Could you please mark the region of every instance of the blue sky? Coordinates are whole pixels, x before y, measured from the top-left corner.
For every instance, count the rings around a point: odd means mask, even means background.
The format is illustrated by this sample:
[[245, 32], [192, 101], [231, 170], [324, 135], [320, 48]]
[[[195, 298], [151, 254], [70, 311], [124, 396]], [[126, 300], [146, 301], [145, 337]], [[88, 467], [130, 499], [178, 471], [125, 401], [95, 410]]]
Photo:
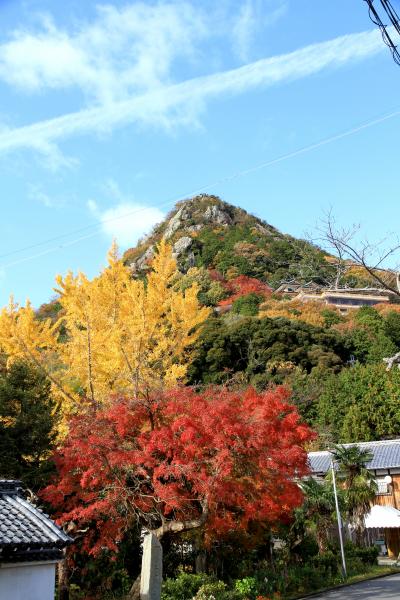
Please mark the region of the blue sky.
[[[2, 183], [0, 257], [0, 302], [5, 305], [11, 292], [21, 302], [28, 296], [36, 306], [51, 298], [55, 274], [72, 269], [94, 276], [101, 266], [114, 235], [123, 249], [131, 246], [172, 208], [174, 202], [202, 188], [261, 217], [286, 232], [300, 236], [312, 230], [318, 218], [331, 206], [340, 223], [361, 222], [366, 235], [379, 240], [396, 229], [400, 216], [398, 197], [398, 149], [400, 114], [336, 140], [257, 170], [250, 169], [399, 110], [400, 72], [369, 18], [363, 0], [253, 0], [129, 2], [102, 3], [78, 0], [0, 0], [0, 171]], [[249, 169], [249, 173], [229, 179], [230, 175]]]

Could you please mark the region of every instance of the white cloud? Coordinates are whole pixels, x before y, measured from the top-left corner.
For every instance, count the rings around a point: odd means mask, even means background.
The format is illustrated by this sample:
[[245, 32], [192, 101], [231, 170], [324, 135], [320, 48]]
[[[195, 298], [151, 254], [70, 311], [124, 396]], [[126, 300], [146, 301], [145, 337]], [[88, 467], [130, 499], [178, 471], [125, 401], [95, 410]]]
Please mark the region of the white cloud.
[[250, 46], [254, 33], [257, 28], [257, 17], [253, 0], [248, 0], [241, 6], [239, 14], [234, 23], [233, 29], [232, 31], [237, 55], [243, 60], [247, 60]]
[[39, 203], [48, 208], [53, 208], [56, 204], [55, 200], [46, 193], [39, 187], [35, 185], [30, 185], [28, 192], [28, 197], [32, 200]]
[[178, 124], [191, 125], [196, 122], [207, 101], [217, 98], [246, 93], [259, 88], [265, 88], [313, 75], [327, 69], [337, 68], [352, 62], [364, 59], [385, 50], [379, 31], [375, 30], [360, 33], [345, 35], [326, 42], [311, 45], [287, 54], [278, 55], [251, 63], [238, 68], [188, 80], [182, 83], [161, 86], [156, 89], [116, 102], [84, 109], [55, 118], [35, 123], [31, 125], [0, 131], [0, 153], [22, 148], [29, 148], [45, 153], [58, 141], [74, 136], [92, 133], [107, 133], [119, 127], [134, 123], [169, 128]]
[[[98, 205], [94, 200], [89, 200], [87, 204], [90, 211], [99, 221], [104, 234], [111, 238], [115, 238], [117, 242], [121, 247], [126, 248], [135, 244], [139, 238], [150, 231], [154, 225], [162, 221], [165, 215], [161, 210], [153, 207], [146, 207], [145, 205], [127, 200], [123, 200], [114, 206], [101, 211]], [[119, 197], [124, 197], [118, 188], [115, 188]]]
[[176, 59], [190, 58], [194, 51], [196, 42], [205, 35], [206, 29], [201, 11], [186, 3], [174, 1], [152, 5], [140, 2], [120, 8], [110, 5], [98, 7], [96, 19], [90, 24], [84, 23], [73, 32], [58, 28], [50, 18], [43, 19], [39, 30], [33, 31], [17, 30], [12, 33], [9, 40], [0, 45], [0, 79], [24, 91], [34, 92], [49, 89], [79, 88], [88, 99], [103, 103], [119, 100], [134, 92], [155, 88], [169, 81], [171, 70]]
[[287, 13], [287, 3], [280, 0], [271, 4], [271, 0], [246, 0], [239, 8], [238, 14], [233, 21], [232, 28], [233, 46], [235, 54], [243, 61], [249, 60], [250, 51], [257, 33], [265, 28], [274, 24]]

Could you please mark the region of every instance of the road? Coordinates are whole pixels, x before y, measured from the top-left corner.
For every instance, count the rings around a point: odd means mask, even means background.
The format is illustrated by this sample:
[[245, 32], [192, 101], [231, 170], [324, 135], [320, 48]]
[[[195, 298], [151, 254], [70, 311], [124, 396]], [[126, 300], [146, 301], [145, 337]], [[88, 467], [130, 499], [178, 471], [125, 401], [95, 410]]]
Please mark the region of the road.
[[344, 587], [334, 591], [327, 592], [312, 598], [312, 600], [396, 600], [400, 600], [400, 574], [396, 574], [389, 576], [363, 582], [348, 587]]

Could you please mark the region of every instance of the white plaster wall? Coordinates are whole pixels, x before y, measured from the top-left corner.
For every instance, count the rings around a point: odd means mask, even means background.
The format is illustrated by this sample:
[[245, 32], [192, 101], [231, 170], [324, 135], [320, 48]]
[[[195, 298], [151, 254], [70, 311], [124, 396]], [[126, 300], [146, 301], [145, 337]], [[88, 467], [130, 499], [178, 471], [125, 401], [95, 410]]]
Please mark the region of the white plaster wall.
[[0, 600], [54, 600], [55, 578], [55, 563], [24, 563], [20, 564], [10, 565], [4, 564], [0, 565]]

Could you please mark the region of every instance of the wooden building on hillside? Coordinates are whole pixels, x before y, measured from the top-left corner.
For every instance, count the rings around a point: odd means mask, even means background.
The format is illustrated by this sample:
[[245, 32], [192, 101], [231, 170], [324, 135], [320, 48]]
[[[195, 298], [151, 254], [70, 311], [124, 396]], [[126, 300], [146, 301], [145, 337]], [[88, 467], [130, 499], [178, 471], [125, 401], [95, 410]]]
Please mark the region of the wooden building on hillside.
[[[344, 444], [344, 446], [357, 446], [370, 452], [374, 456], [367, 466], [368, 470], [374, 474], [378, 489], [372, 508], [369, 521], [366, 522], [370, 543], [380, 543], [383, 547], [383, 540], [389, 556], [396, 557], [400, 554], [400, 439], [368, 442], [353, 444]], [[308, 460], [312, 476], [323, 479], [331, 467], [332, 455], [329, 451], [308, 452]], [[374, 507], [382, 507], [382, 509], [374, 509]]]
[[299, 289], [294, 299], [304, 302], [312, 301], [336, 307], [341, 313], [345, 314], [351, 310], [357, 309], [363, 306], [374, 306], [378, 304], [391, 302], [394, 295], [395, 294], [387, 290], [366, 288], [364, 289], [355, 288], [333, 289], [326, 288], [316, 291], [312, 291]]

